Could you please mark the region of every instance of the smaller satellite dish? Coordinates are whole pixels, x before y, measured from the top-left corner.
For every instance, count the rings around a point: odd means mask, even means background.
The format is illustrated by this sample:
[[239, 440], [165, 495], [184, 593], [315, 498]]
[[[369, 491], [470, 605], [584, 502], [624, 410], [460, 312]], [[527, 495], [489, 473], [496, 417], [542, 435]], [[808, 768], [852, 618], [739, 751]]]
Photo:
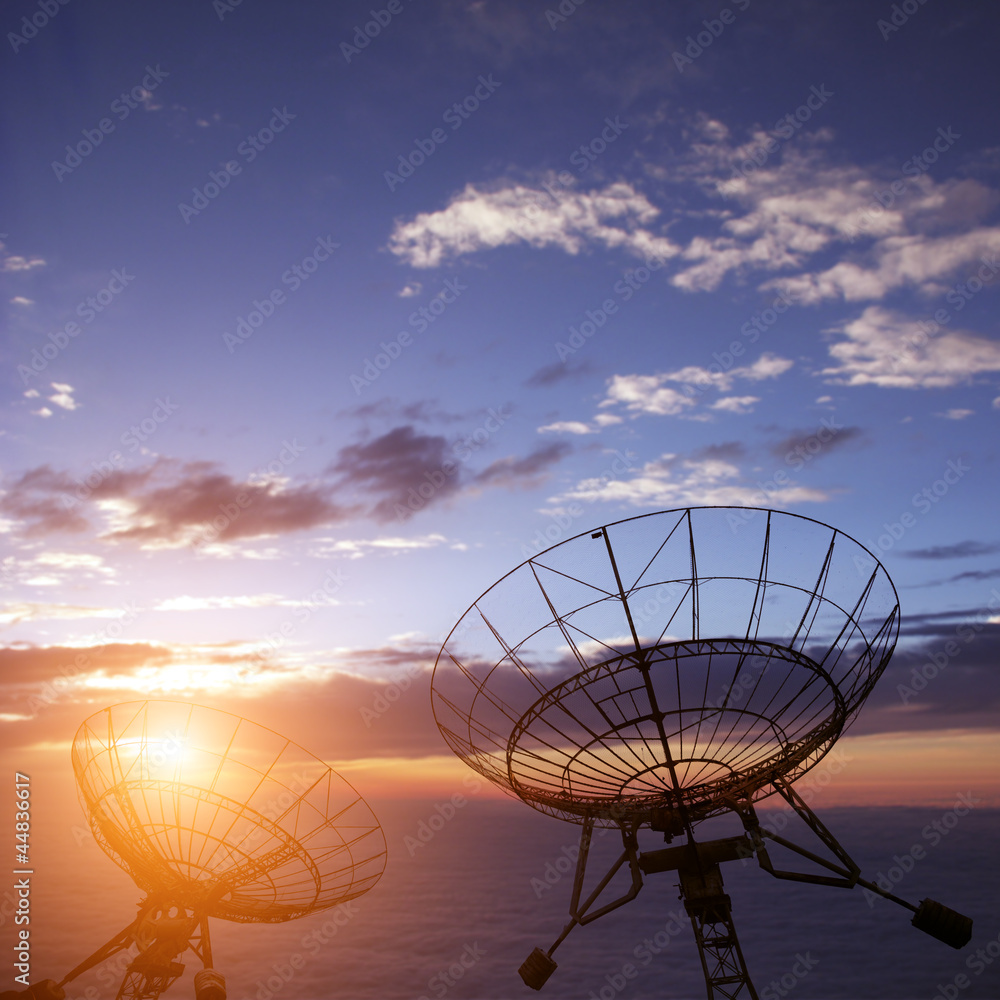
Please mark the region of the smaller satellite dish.
[[176, 958], [190, 947], [205, 967], [195, 978], [198, 1000], [225, 1000], [224, 979], [212, 967], [208, 917], [244, 922], [283, 922], [343, 903], [367, 892], [382, 877], [387, 848], [380, 824], [360, 794], [324, 761], [272, 730], [231, 713], [178, 701], [142, 701], [114, 705], [93, 715], [80, 726], [72, 744], [72, 762], [84, 808], [97, 843], [146, 893], [136, 920], [63, 979], [56, 988], [134, 942], [140, 950], [127, 971], [117, 997], [155, 1000], [185, 968]]

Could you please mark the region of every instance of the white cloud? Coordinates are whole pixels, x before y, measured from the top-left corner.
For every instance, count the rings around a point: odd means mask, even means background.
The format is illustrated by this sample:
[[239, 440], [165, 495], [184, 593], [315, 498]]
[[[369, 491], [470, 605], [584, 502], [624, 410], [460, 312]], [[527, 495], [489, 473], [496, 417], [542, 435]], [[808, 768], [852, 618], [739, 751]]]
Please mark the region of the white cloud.
[[623, 249], [635, 256], [669, 258], [680, 252], [678, 245], [646, 228], [659, 214], [659, 210], [629, 184], [620, 182], [587, 193], [550, 185], [551, 192], [512, 183], [487, 192], [470, 184], [441, 211], [418, 214], [411, 222], [397, 222], [389, 241], [390, 251], [416, 268], [437, 267], [449, 258], [521, 242], [535, 248], [554, 246], [574, 255], [594, 245]]
[[71, 411], [78, 408], [77, 402], [73, 399], [72, 394], [74, 390], [72, 386], [64, 383], [51, 383], [51, 387], [57, 391], [54, 395], [47, 397], [49, 401], [67, 410]]
[[[204, 597], [184, 595], [166, 599], [157, 603], [152, 610], [161, 611], [180, 611], [252, 608], [282, 606], [291, 604], [297, 606], [303, 602], [290, 601], [275, 594]], [[335, 603], [331, 598], [331, 603]]]
[[974, 414], [975, 411], [969, 409], [953, 408], [941, 413], [934, 414], [944, 419], [955, 420], [962, 420]]
[[447, 543], [451, 549], [460, 549], [464, 547], [461, 543], [449, 543], [448, 537], [435, 533], [414, 538], [392, 537], [369, 539], [334, 540], [327, 538], [318, 540], [318, 545], [310, 554], [318, 558], [324, 558], [333, 555], [342, 555], [352, 559], [360, 558], [374, 551], [382, 550], [391, 556], [414, 550], [433, 548]]
[[[631, 413], [672, 416], [688, 413], [697, 404], [699, 392], [712, 389], [724, 392], [730, 390], [736, 380], [760, 381], [779, 377], [795, 364], [789, 359], [767, 353], [762, 355], [749, 366], [740, 366], [724, 371], [698, 366], [689, 366], [670, 372], [653, 375], [615, 375], [609, 381], [605, 399], [598, 405], [602, 408], [621, 404]], [[719, 400], [710, 408], [738, 412], [747, 412], [736, 409], [737, 403]], [[760, 401], [758, 397], [730, 397], [748, 403]], [[666, 383], [676, 383], [684, 388], [677, 390]]]
[[53, 415], [53, 411], [47, 407], [44, 406], [37, 410], [30, 411], [32, 415], [36, 415], [45, 418], [51, 417]]
[[927, 294], [943, 294], [949, 287], [941, 282], [947, 277], [958, 274], [963, 267], [971, 269], [970, 278], [993, 280], [997, 269], [994, 265], [1000, 249], [1000, 226], [951, 236], [907, 235], [888, 237], [876, 243], [863, 263], [841, 261], [825, 271], [772, 280], [761, 287], [780, 291], [798, 304], [815, 304], [825, 300], [842, 298], [847, 301], [877, 300], [900, 288], [909, 287]]
[[578, 435], [586, 435], [596, 432], [585, 423], [577, 421], [560, 421], [537, 428], [537, 433], [545, 433], [549, 432], [558, 433], [566, 433]]
[[936, 388], [953, 386], [968, 381], [977, 374], [1000, 371], [1000, 343], [965, 331], [941, 331], [932, 335], [927, 324], [879, 306], [868, 306], [859, 318], [833, 329], [847, 338], [830, 346], [829, 353], [837, 365], [821, 370], [830, 380], [850, 385], [873, 385], [896, 388]]
[[418, 282], [409, 282], [397, 293], [398, 297], [404, 297], [402, 298], [413, 297], [419, 295], [422, 289], [422, 283]]
[[684, 265], [670, 281], [687, 292], [714, 290], [727, 275], [767, 271], [804, 272], [818, 253], [833, 250], [842, 258], [822, 271], [771, 278], [761, 288], [779, 290], [798, 304], [810, 304], [837, 297], [850, 301], [877, 300], [903, 286], [929, 293], [941, 293], [941, 280], [1000, 252], [1000, 227], [983, 224], [1000, 199], [999, 193], [972, 179], [933, 180], [928, 174], [891, 176], [860, 166], [831, 163], [824, 147], [833, 135], [829, 130], [800, 134], [798, 142], [751, 171], [740, 170], [754, 150], [762, 151], [769, 136], [761, 131], [741, 146], [734, 146], [725, 128], [712, 133], [702, 130], [702, 141], [693, 143], [688, 161], [678, 164], [673, 178], [661, 172], [660, 179], [694, 179], [709, 195], [725, 197], [730, 210], [719, 214], [719, 231], [694, 236], [679, 259]]
[[550, 500], [556, 502], [568, 500], [601, 501], [647, 508], [695, 505], [761, 505], [782, 507], [797, 503], [826, 501], [830, 496], [822, 490], [802, 487], [791, 482], [764, 493], [759, 485], [745, 481], [736, 464], [716, 458], [684, 459], [675, 454], [666, 453], [656, 460], [647, 463], [630, 479], [607, 480], [602, 478], [585, 479], [568, 492]]
[[37, 257], [26, 258], [22, 256], [14, 255], [5, 256], [0, 267], [0, 271], [7, 272], [17, 272], [30, 271], [37, 267], [41, 267], [47, 265], [44, 259]]
[[[83, 606], [55, 603], [29, 602], [6, 603], [0, 611], [0, 624], [11, 625], [26, 621], [65, 620], [95, 618], [120, 618], [126, 613], [120, 608]], [[37, 581], [34, 585], [43, 585]]]
[[996, 409], [1000, 409], [1000, 397], [996, 397], [992, 402], [992, 407]]
[[614, 375], [609, 381], [606, 398], [598, 405], [603, 407], [618, 404], [624, 405], [630, 412], [657, 415], [676, 415], [695, 405], [695, 401], [692, 397], [672, 388], [662, 386], [668, 376], [656, 375]]
[[731, 412], [735, 414], [746, 414], [753, 411], [753, 405], [760, 401], [760, 397], [752, 396], [732, 396], [721, 398], [711, 405], [710, 409]]
[[15, 296], [9, 300], [10, 304], [18, 306], [29, 306], [34, 304], [35, 301], [22, 296]]

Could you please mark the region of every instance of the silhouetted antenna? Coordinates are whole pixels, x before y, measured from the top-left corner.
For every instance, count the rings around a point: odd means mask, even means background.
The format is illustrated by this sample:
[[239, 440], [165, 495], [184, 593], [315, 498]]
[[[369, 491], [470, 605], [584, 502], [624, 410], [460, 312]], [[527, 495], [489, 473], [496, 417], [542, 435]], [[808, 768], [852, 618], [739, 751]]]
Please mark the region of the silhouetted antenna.
[[[871, 553], [847, 535], [808, 517], [752, 508], [700, 507], [644, 515], [585, 532], [530, 558], [486, 591], [458, 622], [439, 653], [432, 681], [432, 704], [439, 729], [452, 750], [479, 773], [541, 811], [583, 826], [568, 923], [549, 950], [536, 949], [519, 971], [526, 984], [539, 990], [557, 966], [551, 954], [575, 925], [588, 923], [637, 896], [646, 874], [675, 870], [700, 952], [710, 997], [757, 996], [746, 970], [722, 882], [720, 862], [756, 856], [761, 867], [777, 877], [849, 887], [859, 884], [914, 911], [913, 925], [958, 948], [971, 938], [971, 920], [927, 899], [917, 908], [862, 878], [856, 865], [791, 786], [822, 759], [857, 713], [892, 655], [899, 629], [898, 598], [886, 571]], [[831, 863], [761, 827], [753, 803], [776, 793], [784, 798], [837, 859]], [[596, 889], [580, 902], [593, 827], [618, 827], [624, 850]], [[834, 875], [794, 873], [775, 869], [766, 850], [766, 837], [811, 860]], [[724, 812], [740, 816], [743, 836], [698, 842], [696, 825]], [[637, 834], [642, 827], [687, 840], [682, 846], [639, 853]], [[602, 892], [619, 870], [627, 867], [632, 883], [623, 895], [595, 909]]]
[[282, 922], [340, 904], [366, 893], [380, 878], [386, 861], [386, 843], [377, 818], [353, 787], [320, 759], [271, 730], [230, 713], [182, 702], [148, 701], [119, 704], [97, 713], [82, 724], [73, 741], [72, 762], [82, 800], [98, 845], [146, 892], [135, 920], [59, 982], [42, 991], [58, 997], [65, 983], [133, 943], [140, 951], [128, 966], [117, 997], [132, 1000], [155, 1000], [185, 969], [177, 958], [190, 947], [204, 967], [195, 977], [196, 1000], [225, 1000], [225, 979], [213, 968], [208, 917], [241, 922]]

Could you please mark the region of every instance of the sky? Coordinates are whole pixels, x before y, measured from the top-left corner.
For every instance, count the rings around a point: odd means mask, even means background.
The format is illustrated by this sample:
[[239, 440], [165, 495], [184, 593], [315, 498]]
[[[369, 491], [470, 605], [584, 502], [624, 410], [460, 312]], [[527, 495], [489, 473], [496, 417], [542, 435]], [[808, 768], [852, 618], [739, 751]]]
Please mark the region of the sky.
[[838, 786], [837, 804], [946, 804], [967, 787], [999, 804], [1000, 537], [995, 514], [1000, 383], [1000, 144], [995, 127], [997, 11], [967, 0], [890, 3], [739, 0], [684, 4], [462, 0], [265, 4], [247, 0], [182, 0], [166, 5], [17, 0], [2, 12], [2, 339], [0, 711], [12, 765], [68, 782], [70, 739], [84, 718], [114, 702], [165, 696], [223, 707], [293, 736], [374, 797], [452, 793], [467, 772], [442, 741], [430, 715], [429, 675], [444, 637], [478, 595], [529, 556], [593, 527], [656, 510], [708, 505], [768, 507], [817, 518], [854, 537], [882, 560], [898, 591], [903, 619], [896, 655], [844, 742], [856, 761]]

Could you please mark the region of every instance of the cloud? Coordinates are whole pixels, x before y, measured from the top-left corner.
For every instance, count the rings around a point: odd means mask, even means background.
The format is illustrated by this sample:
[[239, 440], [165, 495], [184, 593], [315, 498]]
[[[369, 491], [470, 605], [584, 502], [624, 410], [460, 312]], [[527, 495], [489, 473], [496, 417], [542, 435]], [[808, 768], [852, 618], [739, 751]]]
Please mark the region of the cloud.
[[[995, 730], [996, 713], [1000, 705], [1000, 673], [995, 665], [1000, 661], [1000, 622], [994, 621], [980, 609], [969, 609], [956, 616], [962, 623], [903, 620], [915, 627], [906, 629], [907, 636], [921, 641], [901, 642], [860, 717], [856, 729], [861, 732], [983, 727]], [[958, 651], [954, 656], [945, 653], [949, 646]]]
[[422, 283], [418, 282], [408, 282], [397, 294], [398, 296], [403, 298], [414, 297], [420, 294], [422, 287]]
[[506, 182], [487, 192], [470, 184], [441, 211], [418, 214], [412, 221], [396, 223], [389, 241], [389, 251], [413, 267], [422, 268], [437, 267], [449, 259], [506, 245], [523, 244], [536, 248], [556, 247], [573, 256], [593, 246], [620, 248], [637, 257], [671, 258], [680, 251], [675, 243], [647, 228], [660, 213], [658, 209], [628, 183], [619, 182], [585, 193], [550, 183], [544, 190]]
[[[938, 183], [927, 174], [896, 176], [862, 166], [832, 163], [826, 148], [834, 135], [826, 129], [800, 134], [794, 147], [786, 146], [758, 167], [750, 154], [763, 152], [770, 137], [763, 131], [755, 132], [745, 144], [735, 146], [725, 126], [708, 129], [703, 120], [687, 157], [681, 157], [670, 171], [652, 171], [667, 180], [695, 180], [710, 197], [723, 197], [730, 209], [719, 214], [719, 232], [694, 236], [677, 259], [683, 265], [671, 280], [675, 286], [691, 292], [715, 290], [726, 276], [774, 271], [801, 272], [769, 278], [760, 288], [780, 291], [791, 301], [804, 305], [837, 298], [849, 301], [878, 300], [905, 286], [930, 294], [946, 291], [941, 280], [994, 257], [1000, 249], [1000, 227], [982, 224], [1000, 199], [997, 192], [972, 179], [948, 179]], [[847, 258], [819, 271], [807, 271], [812, 259], [831, 252]], [[893, 183], [903, 188], [894, 193], [888, 190]]]
[[99, 618], [117, 618], [123, 615], [121, 607], [103, 607], [27, 601], [5, 603], [0, 611], [0, 624], [12, 625], [27, 621], [73, 620]]
[[9, 300], [10, 304], [23, 307], [29, 306], [34, 304], [35, 301], [22, 296], [15, 296]]
[[17, 255], [8, 255], [3, 252], [3, 245], [0, 243], [0, 254], [2, 254], [2, 261], [0, 261], [0, 271], [9, 273], [14, 272], [23, 272], [30, 271], [38, 267], [45, 267], [47, 262], [43, 259], [39, 257], [32, 257], [28, 258]]
[[942, 545], [925, 548], [898, 552], [901, 556], [914, 559], [938, 560], [958, 558], [964, 558], [994, 554], [1000, 551], [1000, 543], [984, 543], [977, 540], [968, 540], [948, 545]]
[[0, 646], [0, 715], [16, 717], [18, 729], [7, 729], [8, 744], [25, 747], [48, 741], [64, 741], [85, 716], [107, 704], [139, 698], [160, 697], [200, 700], [210, 695], [213, 705], [254, 719], [262, 712], [259, 702], [266, 697], [266, 722], [274, 730], [293, 737], [315, 724], [322, 737], [307, 744], [312, 751], [328, 759], [405, 756], [410, 757], [441, 753], [441, 739], [426, 703], [428, 679], [439, 645], [414, 636], [393, 638], [381, 647], [336, 649], [314, 663], [291, 665], [271, 658], [275, 651], [257, 644], [232, 642], [222, 645], [166, 645], [118, 642], [100, 646]]
[[[161, 600], [150, 608], [156, 611], [178, 611], [221, 610], [304, 605], [313, 603], [286, 599], [277, 594], [267, 593], [266, 594], [225, 596], [201, 596], [181, 595]], [[328, 604], [337, 604], [337, 600], [330, 598]]]
[[[378, 499], [370, 509], [371, 515], [377, 520], [405, 519], [432, 502], [436, 503], [458, 492], [460, 484], [460, 458], [453, 445], [443, 436], [418, 433], [412, 425], [401, 425], [370, 441], [344, 447], [327, 471], [340, 477], [341, 488], [351, 488]], [[420, 502], [415, 508], [409, 504], [414, 495]]]
[[522, 458], [509, 456], [496, 460], [478, 473], [465, 466], [484, 443], [474, 436], [452, 442], [443, 436], [418, 433], [411, 425], [403, 425], [369, 441], [343, 448], [327, 471], [339, 477], [338, 488], [359, 491], [369, 499], [369, 515], [379, 521], [406, 520], [430, 505], [466, 492], [476, 492], [484, 488], [528, 489], [544, 480], [549, 467], [571, 451], [571, 446], [563, 442], [542, 446]]
[[51, 383], [51, 387], [56, 390], [55, 394], [47, 397], [49, 401], [64, 409], [72, 411], [78, 408], [78, 403], [73, 399], [72, 394], [74, 391], [73, 387], [67, 384], [59, 383]]
[[554, 362], [535, 371], [525, 382], [526, 386], [534, 388], [544, 388], [564, 380], [582, 377], [590, 374], [595, 370], [589, 362], [585, 361], [577, 364], [566, 362]]
[[[843, 261], [821, 272], [771, 280], [761, 288], [778, 290], [798, 304], [815, 304], [832, 298], [849, 301], [879, 300], [896, 290], [907, 287], [929, 294], [942, 294], [948, 290], [942, 279], [959, 274], [963, 267], [973, 267], [982, 261], [995, 260], [1000, 250], [1000, 226], [949, 236], [935, 236], [920, 234], [888, 237], [878, 242], [869, 252], [865, 262]], [[992, 271], [988, 280], [996, 276]]]
[[550, 468], [572, 452], [573, 448], [568, 442], [554, 442], [551, 444], [539, 447], [523, 458], [505, 457], [494, 462], [473, 478], [473, 485], [480, 486], [502, 487], [508, 489], [525, 489], [534, 488], [546, 479]]
[[831, 429], [824, 424], [819, 428], [811, 430], [795, 430], [784, 438], [768, 446], [769, 453], [780, 459], [786, 459], [797, 452], [802, 456], [814, 458], [843, 446], [862, 437], [864, 432], [857, 426], [835, 427]]
[[[432, 548], [449, 543], [448, 537], [434, 533], [426, 535], [408, 538], [390, 536], [373, 539], [319, 539], [311, 554], [318, 559], [334, 555], [354, 559], [376, 552], [394, 556], [416, 550]], [[457, 549], [465, 548], [461, 542], [450, 543], [450, 548]]]
[[721, 398], [711, 405], [710, 409], [730, 412], [741, 415], [753, 412], [753, 405], [760, 401], [760, 397], [752, 396], [741, 396], [737, 397], [725, 397]]
[[847, 338], [829, 346], [829, 354], [837, 364], [820, 371], [830, 381], [854, 386], [870, 384], [886, 387], [915, 389], [950, 387], [970, 380], [977, 374], [1000, 371], [1000, 342], [959, 330], [930, 333], [935, 328], [924, 322], [912, 320], [897, 312], [878, 306], [868, 306], [859, 317], [830, 330]]
[[0, 513], [13, 519], [28, 522], [28, 535], [44, 535], [57, 532], [84, 532], [89, 526], [89, 522], [76, 511], [71, 492], [79, 486], [67, 474], [54, 471], [47, 464], [25, 472], [0, 497]]
[[212, 541], [224, 542], [291, 532], [345, 520], [352, 511], [331, 501], [328, 488], [317, 485], [293, 486], [280, 482], [239, 481], [221, 471], [215, 463], [158, 459], [154, 464], [132, 471], [115, 470], [93, 487], [83, 486], [68, 475], [44, 466], [26, 472], [12, 484], [0, 500], [0, 512], [25, 522], [25, 533], [31, 537], [63, 531], [83, 532], [91, 526], [89, 516], [103, 515], [110, 523], [101, 538], [115, 542], [136, 542], [147, 548], [184, 546]]
[[798, 503], [827, 501], [830, 495], [822, 490], [797, 486], [791, 481], [766, 491], [743, 475], [734, 461], [743, 455], [743, 446], [735, 442], [700, 450], [688, 457], [666, 452], [655, 460], [646, 463], [629, 478], [611, 479], [605, 477], [584, 479], [569, 491], [551, 499], [553, 503], [571, 500], [606, 502], [650, 509], [694, 505], [776, 506], [783, 507]]
[[[622, 404], [630, 413], [664, 416], [680, 415], [696, 406], [698, 391], [709, 389], [728, 391], [738, 379], [755, 382], [778, 377], [793, 366], [793, 361], [767, 353], [760, 356], [752, 365], [732, 368], [727, 371], [718, 371], [698, 366], [687, 366], [681, 369], [656, 375], [614, 375], [609, 381], [605, 399], [598, 405], [603, 408]], [[723, 405], [718, 401], [714, 408], [736, 413], [749, 412], [748, 405], [758, 401], [758, 397], [734, 397]], [[673, 383], [683, 386], [679, 391], [666, 383]]]
[[537, 433], [565, 433], [577, 435], [587, 435], [597, 432], [585, 423], [577, 421], [557, 421], [537, 428]]
[[935, 413], [934, 415], [945, 419], [959, 421], [975, 414], [975, 410], [960, 408], [953, 408], [941, 413]]
[[994, 568], [989, 570], [971, 570], [960, 573], [944, 579], [932, 581], [919, 585], [921, 586], [935, 586], [949, 584], [969, 580], [978, 582], [1000, 578], [1000, 568]]

